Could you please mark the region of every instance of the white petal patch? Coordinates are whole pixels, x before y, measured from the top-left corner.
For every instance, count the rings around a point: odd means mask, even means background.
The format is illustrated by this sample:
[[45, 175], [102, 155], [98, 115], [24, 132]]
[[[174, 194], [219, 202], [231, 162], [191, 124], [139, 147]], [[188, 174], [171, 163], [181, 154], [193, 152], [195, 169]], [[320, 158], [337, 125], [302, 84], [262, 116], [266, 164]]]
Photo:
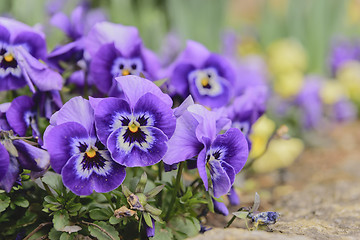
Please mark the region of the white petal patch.
[[223, 88], [221, 84], [221, 82], [226, 81], [222, 77], [218, 75], [216, 69], [212, 68], [208, 68], [204, 69], [191, 71], [188, 77], [188, 81], [190, 82], [190, 85], [193, 81], [198, 90], [201, 95], [216, 96], [217, 96], [223, 93]]

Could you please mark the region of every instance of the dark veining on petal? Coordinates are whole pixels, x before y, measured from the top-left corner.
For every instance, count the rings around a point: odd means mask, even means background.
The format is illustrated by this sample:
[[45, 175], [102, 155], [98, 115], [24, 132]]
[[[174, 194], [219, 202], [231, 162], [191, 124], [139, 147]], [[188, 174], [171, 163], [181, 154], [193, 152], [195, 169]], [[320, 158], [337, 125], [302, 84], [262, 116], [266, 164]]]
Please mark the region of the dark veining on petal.
[[142, 115], [135, 120], [141, 125], [139, 126], [147, 126], [148, 121], [149, 117], [146, 117], [144, 113], [143, 115]]
[[122, 126], [128, 126], [130, 122], [130, 119], [129, 118], [125, 116], [121, 116], [120, 120], [122, 124]]
[[102, 157], [99, 152], [95, 152], [97, 153], [95, 155], [91, 157], [91, 155], [85, 154], [84, 155], [82, 162], [81, 162], [83, 170], [89, 170], [95, 168], [95, 167], [99, 169], [104, 167], [107, 160]]
[[126, 129], [126, 131], [123, 135], [124, 142], [128, 142], [129, 144], [129, 146], [136, 141], [137, 142], [141, 145], [142, 143], [146, 142], [146, 136], [147, 136], [139, 127], [138, 131], [134, 132], [132, 132], [128, 129]]

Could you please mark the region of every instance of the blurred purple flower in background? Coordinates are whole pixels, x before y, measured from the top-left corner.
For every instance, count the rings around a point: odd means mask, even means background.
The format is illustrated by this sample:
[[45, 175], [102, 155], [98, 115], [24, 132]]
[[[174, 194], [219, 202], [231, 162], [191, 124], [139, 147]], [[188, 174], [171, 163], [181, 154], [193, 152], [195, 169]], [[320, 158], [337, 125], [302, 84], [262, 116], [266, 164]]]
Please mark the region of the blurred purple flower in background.
[[153, 80], [157, 79], [157, 72], [160, 67], [160, 63], [155, 54], [146, 48], [143, 44], [139, 34], [137, 28], [130, 26], [125, 26], [108, 22], [102, 22], [96, 24], [90, 31], [85, 40], [86, 49], [90, 54], [91, 58], [90, 71], [90, 77], [94, 78], [94, 83], [99, 90], [103, 93], [112, 96], [121, 96], [122, 90], [117, 82], [113, 78], [120, 76], [134, 75], [139, 76], [142, 74], [148, 79]]
[[170, 79], [170, 92], [178, 94], [184, 98], [191, 94], [194, 100], [199, 103], [209, 107], [218, 107], [225, 106], [229, 101], [233, 95], [233, 90], [232, 86], [236, 80], [234, 71], [230, 63], [223, 57], [217, 54], [212, 53], [199, 43], [192, 41], [188, 41], [185, 49], [178, 57], [172, 65], [165, 71]]

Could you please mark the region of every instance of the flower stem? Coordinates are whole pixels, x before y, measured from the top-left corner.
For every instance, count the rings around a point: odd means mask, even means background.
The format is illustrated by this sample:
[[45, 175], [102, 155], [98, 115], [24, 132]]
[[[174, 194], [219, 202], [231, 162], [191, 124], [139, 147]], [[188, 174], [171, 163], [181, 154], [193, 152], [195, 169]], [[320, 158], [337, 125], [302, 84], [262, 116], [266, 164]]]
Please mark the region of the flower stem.
[[82, 221], [80, 222], [87, 225], [89, 225], [93, 226], [97, 228], [108, 236], [110, 239], [115, 240], [113, 236], [104, 229], [98, 225], [90, 222]]
[[179, 167], [176, 178], [175, 186], [174, 190], [175, 190], [171, 200], [169, 208], [165, 217], [164, 220], [167, 221], [169, 220], [171, 213], [172, 210], [175, 204], [176, 197], [180, 187], [180, 182], [182, 174], [182, 173], [184, 166], [184, 162], [181, 162], [179, 166]]
[[46, 223], [42, 223], [36, 228], [26, 236], [23, 240], [27, 240], [28, 239], [32, 236], [42, 228], [45, 226], [52, 224], [54, 223], [50, 222], [44, 222]]
[[[232, 217], [224, 228], [227, 228], [232, 224], [236, 217], [234, 214], [233, 217]], [[244, 208], [242, 207], [237, 210], [238, 211], [240, 211]]]

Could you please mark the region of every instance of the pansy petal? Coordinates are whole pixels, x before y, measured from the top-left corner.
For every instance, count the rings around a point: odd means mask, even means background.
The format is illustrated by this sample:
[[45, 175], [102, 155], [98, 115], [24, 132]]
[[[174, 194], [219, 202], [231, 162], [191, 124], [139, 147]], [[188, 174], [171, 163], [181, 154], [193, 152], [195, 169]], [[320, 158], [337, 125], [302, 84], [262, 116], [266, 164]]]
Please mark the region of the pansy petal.
[[206, 60], [210, 55], [210, 51], [206, 49], [203, 45], [195, 41], [189, 40], [188, 40], [186, 44], [186, 48], [184, 50], [177, 58], [174, 62], [169, 68], [168, 71], [173, 71], [176, 66], [181, 63], [186, 63], [191, 64], [197, 67], [198, 68], [202, 66]]
[[169, 139], [173, 134], [175, 129], [176, 121], [175, 117], [173, 113], [173, 110], [156, 96], [151, 93], [147, 93], [139, 99], [134, 108], [134, 114], [137, 115], [137, 114], [147, 116], [152, 119], [152, 123], [149, 123], [150, 119], [147, 120], [148, 122], [147, 126], [153, 126], [163, 131]]
[[160, 62], [157, 56], [153, 52], [149, 50], [144, 47], [142, 47], [141, 50], [141, 57], [144, 63], [146, 71], [150, 76], [149, 79], [154, 81], [158, 79], [157, 74], [157, 73], [161, 66]]
[[12, 188], [12, 187], [18, 178], [20, 173], [19, 163], [15, 157], [10, 157], [10, 159], [9, 166], [5, 175], [1, 181], [0, 182], [0, 189], [4, 189], [6, 192], [10, 192]]
[[87, 130], [90, 135], [94, 135], [95, 131], [94, 126], [94, 121], [95, 121], [93, 108], [91, 106], [88, 100], [85, 99], [80, 96], [71, 99], [67, 102], [64, 105], [58, 112], [56, 121], [57, 125], [68, 122], [76, 122], [80, 124], [87, 129]]
[[0, 144], [0, 181], [2, 180], [7, 172], [9, 165], [10, 161], [8, 152], [2, 144]]
[[109, 44], [102, 45], [93, 57], [90, 66], [90, 74], [93, 79], [95, 79], [94, 83], [97, 88], [103, 93], [108, 93], [112, 85], [114, 75], [111, 74], [111, 71], [114, 61], [119, 54], [116, 49], [114, 43], [107, 43]]
[[228, 198], [230, 203], [232, 206], [236, 206], [240, 204], [240, 199], [238, 195], [237, 194], [236, 189], [235, 191], [234, 186], [232, 186], [228, 194]]
[[163, 159], [164, 163], [169, 164], [169, 165], [184, 161], [197, 155], [201, 150], [204, 146], [197, 138], [195, 132], [197, 125], [199, 124], [197, 120], [193, 117], [191, 113], [185, 111], [182, 116], [177, 119], [175, 131], [173, 135], [168, 142], [168, 150]]
[[34, 58], [39, 59], [45, 59], [46, 57], [47, 52], [46, 47], [46, 42], [44, 37], [32, 31], [26, 31], [19, 33], [16, 37], [13, 42], [13, 44], [18, 45], [22, 45]]
[[125, 167], [113, 161], [109, 155], [109, 159], [111, 159], [111, 169], [104, 175], [93, 173], [92, 177], [94, 182], [95, 182], [94, 186], [94, 190], [97, 192], [108, 192], [113, 190], [120, 186], [125, 178], [126, 174]]
[[237, 174], [242, 169], [246, 162], [248, 157], [248, 144], [246, 139], [239, 129], [235, 128], [230, 128], [226, 133], [217, 136], [211, 147], [211, 149], [217, 150], [221, 151], [221, 155], [220, 160], [224, 161], [234, 168], [235, 174]]
[[206, 191], [208, 191], [208, 180], [206, 166], [206, 148], [203, 148], [198, 155], [197, 160], [197, 166], [200, 178], [201, 178], [204, 184]]
[[70, 36], [74, 39], [80, 38], [84, 33], [85, 17], [85, 12], [86, 10], [84, 6], [80, 5], [81, 6], [77, 6], [73, 11], [71, 15], [72, 31], [72, 35]]
[[[37, 87], [38, 87], [40, 91], [61, 90], [62, 86], [62, 80], [63, 82], [62, 76], [58, 73], [52, 70], [29, 54], [22, 46], [18, 46], [20, 47], [16, 47], [15, 55], [19, 65], [25, 76], [30, 87], [33, 83]], [[34, 89], [31, 90], [34, 91]]]
[[96, 24], [89, 32], [86, 38], [85, 45], [87, 50], [91, 56], [94, 56], [98, 50], [102, 45], [114, 42], [115, 46], [122, 54], [126, 55], [133, 50], [133, 47], [140, 43], [141, 43], [141, 39], [139, 35], [138, 31], [136, 27], [129, 26], [125, 26], [118, 24], [107, 22], [101, 22]]
[[[131, 75], [127, 75], [129, 76], [123, 76], [115, 78], [116, 81], [118, 81], [131, 107], [133, 108], [140, 97], [141, 97], [148, 92], [154, 94], [156, 96], [167, 105], [171, 108], [173, 104], [172, 100], [169, 95], [166, 94], [162, 92], [160, 88], [155, 85], [154, 83], [149, 80], [137, 76]], [[136, 91], [133, 90], [136, 89]]]
[[70, 158], [70, 157], [76, 153], [75, 149], [77, 148], [76, 144], [75, 139], [84, 139], [90, 137], [87, 131], [81, 124], [74, 122], [67, 122], [69, 123], [64, 123], [56, 126], [51, 129], [44, 140], [45, 144], [50, 155], [50, 162], [52, 167], [57, 173], [61, 173], [61, 170], [66, 163]]
[[210, 168], [210, 172], [213, 188], [213, 193], [215, 198], [217, 198], [228, 193], [232, 185], [232, 184], [227, 173], [222, 167], [220, 161], [214, 160], [210, 160], [209, 162]]
[[39, 172], [45, 169], [49, 166], [50, 162], [50, 157], [47, 151], [44, 150], [33, 146], [21, 140], [14, 140], [13, 143], [17, 150], [19, 155], [18, 158], [17, 158], [22, 168], [28, 169], [30, 170]]
[[34, 115], [33, 110], [34, 104], [32, 100], [29, 96], [19, 96], [12, 101], [11, 105], [7, 111], [6, 114], [7, 119], [9, 124], [14, 131], [16, 133], [21, 136], [25, 136], [26, 134], [27, 129], [30, 125], [30, 121], [29, 117], [33, 116]]
[[57, 12], [50, 20], [50, 24], [62, 30], [67, 36], [71, 36], [71, 25], [70, 21], [68, 17], [65, 13], [61, 12]]
[[97, 105], [95, 112], [95, 123], [98, 136], [101, 142], [105, 145], [110, 134], [122, 126], [121, 123], [121, 118], [131, 115], [130, 105], [126, 101], [116, 98], [110, 97], [102, 100]]
[[225, 204], [222, 202], [217, 201], [213, 199], [212, 199], [214, 206], [214, 210], [215, 212], [223, 215], [226, 216], [229, 214], [229, 211]]
[[190, 92], [193, 96], [195, 101], [198, 102], [203, 105], [213, 108], [218, 108], [224, 106], [229, 103], [230, 100], [233, 94], [230, 83], [226, 81], [221, 77], [216, 81], [218, 81], [221, 87], [221, 92], [217, 95], [212, 96], [208, 95], [204, 95], [200, 94], [199, 90], [195, 83], [195, 80], [191, 81], [189, 85]]
[[124, 138], [127, 127], [121, 127], [112, 133], [109, 137], [107, 142], [107, 146], [110, 152], [113, 159], [120, 164], [128, 167], [149, 166], [158, 163], [167, 151], [167, 145], [166, 143], [168, 139], [164, 133], [160, 130], [156, 128], [152, 127], [147, 127], [141, 131], [143, 131], [146, 133], [146, 138], [142, 141], [140, 143], [136, 141], [130, 142]]
[[226, 58], [218, 54], [210, 54], [209, 58], [208, 58], [204, 64], [203, 68], [213, 67], [217, 70], [218, 74], [229, 82], [231, 83], [235, 83], [236, 78], [234, 69], [233, 69], [232, 65], [228, 62]]
[[0, 42], [3, 43], [9, 43], [10, 38], [10, 34], [8, 30], [3, 26], [0, 25]]
[[196, 135], [198, 139], [198, 140], [203, 142], [203, 138], [208, 138], [212, 141], [214, 140], [217, 133], [216, 122], [218, 118], [218, 114], [216, 112], [207, 110], [204, 106], [198, 104], [194, 104], [194, 105], [189, 106], [187, 110], [192, 113], [194, 117], [199, 123], [196, 129]]
[[[106, 168], [99, 170], [95, 166], [89, 176], [84, 176], [82, 172], [82, 163], [84, 155], [82, 154], [72, 156], [63, 168], [61, 173], [63, 178], [64, 185], [76, 194], [79, 195], [90, 195], [94, 190], [97, 192], [108, 192], [118, 187], [123, 181], [125, 177], [125, 168], [111, 160], [106, 162]], [[102, 174], [97, 174], [96, 171], [97, 170], [101, 171]]]
[[8, 74], [8, 75], [4, 77], [0, 77], [0, 91], [13, 90], [21, 88], [25, 86], [27, 82], [25, 80], [23, 76], [18, 77], [11, 74]]
[[83, 156], [83, 154], [78, 154], [73, 156], [66, 162], [66, 163], [62, 169], [61, 174], [64, 185], [77, 195], [89, 195], [93, 193], [94, 187], [94, 182], [91, 175], [87, 178], [85, 178], [81, 175], [79, 175], [77, 167], [78, 163], [82, 160]]
[[194, 103], [193, 99], [191, 95], [189, 95], [181, 104], [180, 106], [174, 109], [174, 114], [176, 118], [179, 118], [189, 106], [193, 105]]
[[196, 67], [191, 64], [185, 63], [181, 63], [176, 66], [170, 78], [171, 80], [171, 84], [174, 88], [176, 92], [177, 93], [184, 97], [189, 94], [189, 83], [188, 79], [189, 75], [195, 68]]
[[235, 172], [232, 166], [231, 166], [227, 163], [223, 161], [220, 161], [220, 164], [221, 166], [227, 174], [231, 183], [232, 184], [233, 184], [236, 176]]

